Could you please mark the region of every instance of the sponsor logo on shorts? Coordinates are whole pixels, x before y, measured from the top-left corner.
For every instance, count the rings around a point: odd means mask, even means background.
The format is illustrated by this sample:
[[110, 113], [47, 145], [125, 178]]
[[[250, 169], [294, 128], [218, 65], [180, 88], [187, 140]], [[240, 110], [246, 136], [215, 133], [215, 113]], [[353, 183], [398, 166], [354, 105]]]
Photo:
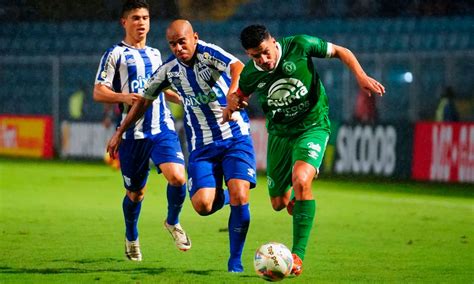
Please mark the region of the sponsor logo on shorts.
[[193, 183], [192, 178], [189, 178], [187, 184], [188, 191], [190, 192], [192, 188], [192, 181]]
[[128, 177], [124, 175], [123, 176], [124, 181], [127, 186], [131, 186], [131, 179]]
[[272, 189], [275, 185], [274, 181], [273, 180], [270, 176], [267, 176], [267, 184], [269, 189]]
[[255, 175], [255, 170], [251, 168], [248, 168], [248, 175], [252, 177]]
[[177, 158], [178, 158], [182, 160], [184, 160], [184, 154], [181, 152], [176, 152], [177, 156]]

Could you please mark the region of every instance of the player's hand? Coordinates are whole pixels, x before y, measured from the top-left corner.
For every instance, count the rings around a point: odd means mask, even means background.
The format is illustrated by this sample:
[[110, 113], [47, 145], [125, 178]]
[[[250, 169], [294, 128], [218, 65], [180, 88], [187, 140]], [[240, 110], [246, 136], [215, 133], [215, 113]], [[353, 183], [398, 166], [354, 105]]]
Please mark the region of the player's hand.
[[136, 101], [141, 99], [143, 98], [140, 94], [136, 93], [130, 93], [128, 94], [123, 94], [123, 100], [122, 102], [130, 106], [132, 106]]
[[235, 112], [247, 107], [248, 105], [247, 101], [242, 98], [238, 96], [236, 92], [232, 92], [227, 95], [227, 105], [223, 110], [223, 120], [221, 124], [231, 121], [235, 121], [237, 119], [232, 118], [232, 114]]
[[233, 92], [227, 95], [227, 106], [230, 110], [235, 111], [245, 108], [248, 106], [248, 102], [237, 94], [236, 92]]
[[233, 121], [237, 120], [233, 118], [232, 115], [234, 112], [228, 106], [224, 108], [223, 109], [223, 119], [221, 123], [222, 124], [226, 123], [227, 122]]
[[116, 159], [117, 158], [118, 148], [121, 142], [122, 136], [122, 134], [117, 131], [116, 131], [109, 141], [107, 145], [107, 151], [112, 159]]
[[382, 96], [385, 94], [385, 88], [381, 83], [374, 79], [368, 76], [366, 76], [357, 80], [361, 89], [366, 92], [368, 96], [372, 96], [372, 93]]

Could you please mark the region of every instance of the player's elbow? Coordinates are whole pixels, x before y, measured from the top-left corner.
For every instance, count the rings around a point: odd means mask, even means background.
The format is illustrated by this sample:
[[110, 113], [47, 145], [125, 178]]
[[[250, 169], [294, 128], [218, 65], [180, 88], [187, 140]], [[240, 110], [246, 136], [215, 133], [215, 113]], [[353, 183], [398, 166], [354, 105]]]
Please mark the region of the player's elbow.
[[93, 93], [93, 100], [96, 102], [104, 102], [103, 96], [101, 90], [99, 89], [101, 88], [96, 85], [94, 88]]
[[93, 94], [93, 100], [96, 102], [101, 102], [100, 95], [96, 93], [98, 92], [94, 91]]

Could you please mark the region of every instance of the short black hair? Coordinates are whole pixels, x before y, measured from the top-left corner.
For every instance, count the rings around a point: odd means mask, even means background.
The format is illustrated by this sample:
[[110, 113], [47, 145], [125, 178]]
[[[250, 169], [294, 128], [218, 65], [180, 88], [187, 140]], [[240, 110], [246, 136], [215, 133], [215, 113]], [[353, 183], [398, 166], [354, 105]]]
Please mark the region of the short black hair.
[[121, 16], [122, 18], [126, 17], [126, 14], [131, 11], [135, 9], [144, 8], [148, 10], [149, 10], [149, 5], [146, 0], [126, 0], [123, 5], [122, 7]]
[[268, 30], [264, 25], [256, 24], [257, 25], [252, 25], [245, 27], [242, 31], [240, 35], [240, 40], [242, 45], [244, 49], [256, 48], [257, 47], [265, 40], [269, 38], [270, 38], [270, 34]]

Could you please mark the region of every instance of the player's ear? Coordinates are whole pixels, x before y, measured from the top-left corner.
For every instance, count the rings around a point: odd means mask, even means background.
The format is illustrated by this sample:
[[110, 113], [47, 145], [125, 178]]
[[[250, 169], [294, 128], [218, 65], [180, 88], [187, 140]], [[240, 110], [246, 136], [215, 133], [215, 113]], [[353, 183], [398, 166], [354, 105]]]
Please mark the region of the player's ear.
[[194, 32], [194, 35], [193, 35], [196, 42], [195, 41], [195, 45], [197, 45], [197, 41], [199, 40], [199, 37], [197, 32]]
[[121, 26], [125, 28], [125, 26], [126, 18], [121, 17], [120, 20], [120, 22]]

